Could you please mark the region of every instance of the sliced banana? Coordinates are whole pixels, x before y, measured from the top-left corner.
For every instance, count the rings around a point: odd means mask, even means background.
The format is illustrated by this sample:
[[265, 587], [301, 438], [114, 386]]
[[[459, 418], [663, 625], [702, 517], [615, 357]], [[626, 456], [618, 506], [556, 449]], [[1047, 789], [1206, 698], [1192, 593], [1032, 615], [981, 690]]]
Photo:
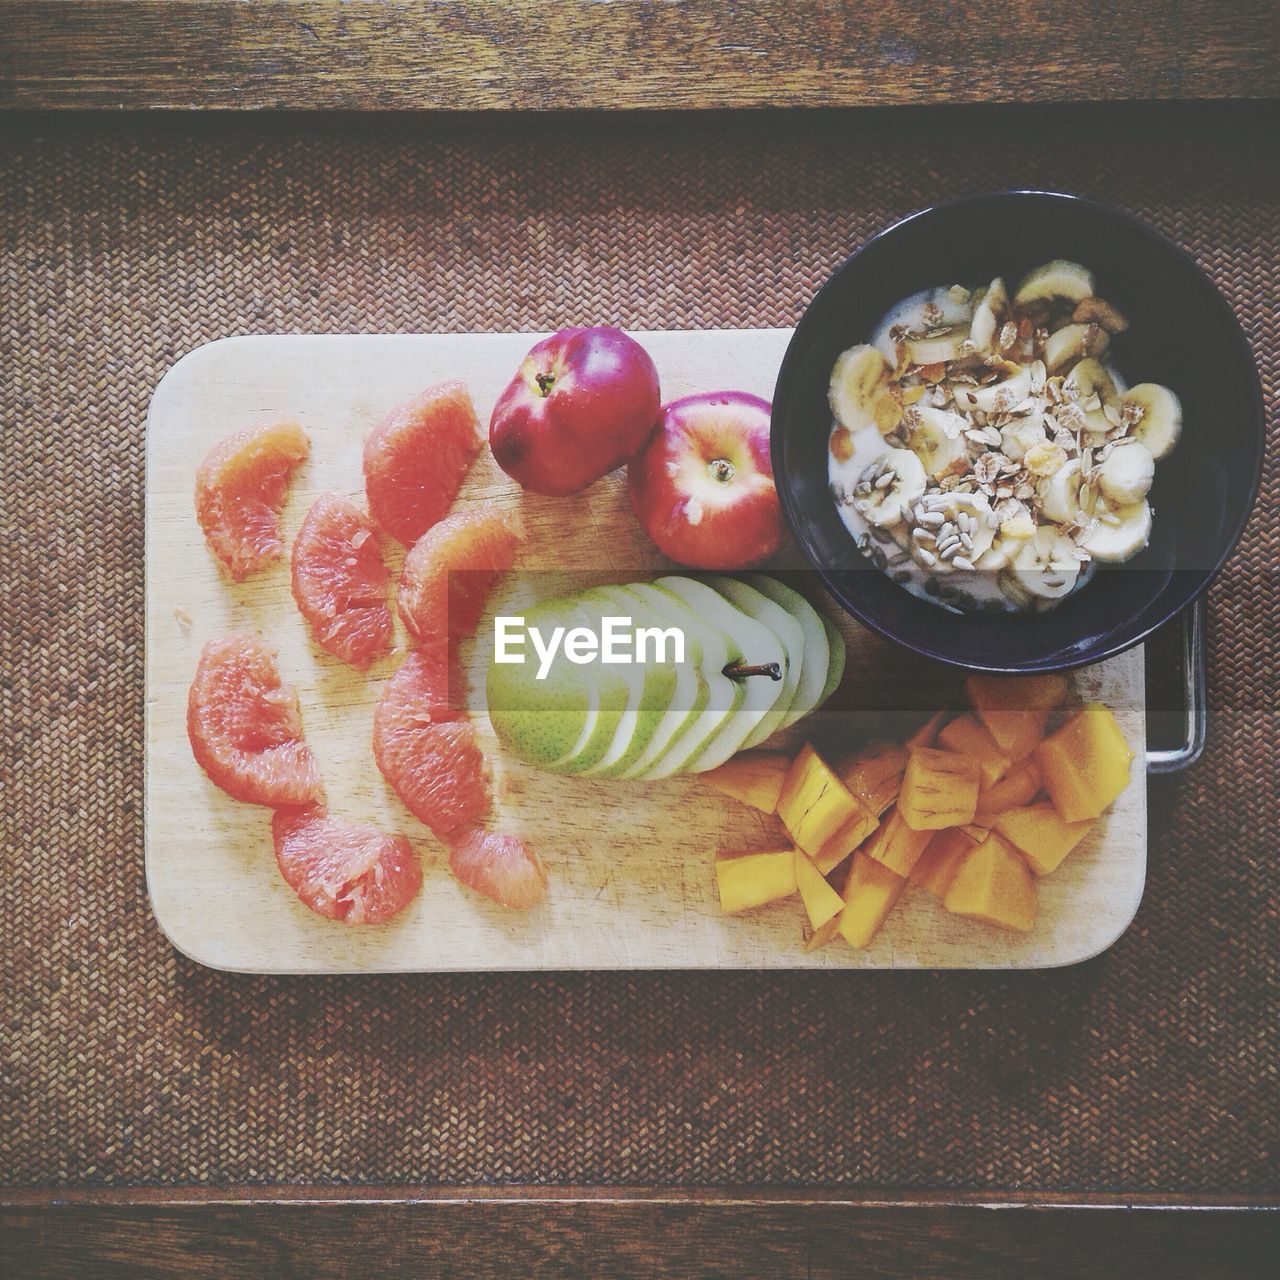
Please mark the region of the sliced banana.
[[962, 432], [969, 425], [962, 416], [951, 411], [928, 405], [919, 405], [916, 409], [916, 424], [909, 437], [909, 447], [919, 458], [928, 476], [935, 478], [943, 474], [957, 460], [967, 456], [967, 444]]
[[1108, 371], [1096, 358], [1086, 358], [1078, 362], [1064, 380], [1063, 387], [1069, 398], [1079, 407], [1085, 418], [1084, 430], [1088, 433], [1091, 443], [1099, 444], [1120, 424], [1107, 416], [1108, 405], [1112, 413], [1119, 415], [1115, 382]]
[[874, 404], [877, 394], [886, 389], [890, 370], [888, 362], [879, 350], [866, 344], [849, 348], [839, 356], [833, 369], [829, 385], [829, 403], [836, 420], [843, 426], [852, 431], [863, 429], [874, 422]]
[[1080, 509], [1080, 490], [1082, 481], [1081, 462], [1080, 458], [1070, 458], [1052, 475], [1037, 482], [1037, 493], [1043, 513], [1050, 519], [1063, 525], [1074, 518]]
[[1064, 299], [1077, 303], [1093, 294], [1095, 290], [1095, 280], [1093, 274], [1080, 264], [1067, 260], [1058, 259], [1049, 262], [1028, 273], [1020, 283], [1014, 297], [1014, 303], [1020, 307], [1041, 300]]
[[1155, 461], [1149, 449], [1138, 440], [1126, 440], [1114, 445], [1098, 466], [1097, 483], [1104, 497], [1117, 506], [1127, 506], [1145, 499], [1154, 481]]
[[1146, 500], [1124, 506], [1105, 508], [1099, 513], [1089, 532], [1081, 539], [1080, 545], [1096, 560], [1110, 562], [1126, 561], [1148, 545], [1152, 521], [1151, 509]]
[[975, 560], [975, 569], [984, 572], [996, 572], [1009, 567], [1021, 546], [1021, 541], [1006, 538], [1002, 535], [995, 535], [990, 547]]
[[1180, 401], [1174, 392], [1161, 384], [1144, 383], [1129, 388], [1121, 398], [1121, 413], [1125, 414], [1127, 406], [1136, 406], [1141, 415], [1136, 425], [1132, 427], [1129, 436], [1145, 445], [1154, 459], [1159, 460], [1166, 456], [1178, 442], [1182, 427], [1182, 410]]
[[1022, 461], [1028, 451], [1046, 438], [1043, 423], [1043, 412], [1036, 413], [1017, 420], [1001, 430], [1002, 452], [1013, 461], [1018, 462]]
[[935, 572], [968, 571], [978, 567], [977, 562], [991, 547], [996, 533], [989, 522], [991, 508], [986, 496], [980, 493], [953, 493], [945, 495], [945, 501], [930, 497], [930, 513], [941, 517], [943, 522], [928, 529], [930, 537], [921, 541], [916, 538], [913, 550], [916, 560]]
[[1081, 562], [1076, 553], [1076, 544], [1054, 526], [1046, 525], [1038, 528], [1032, 538], [1025, 540], [1014, 559], [1012, 568], [1009, 572], [1015, 581], [1032, 597], [1049, 600], [1058, 599], [1068, 594], [1074, 587], [1080, 571]]
[[976, 353], [990, 353], [993, 349], [996, 336], [1009, 311], [1009, 298], [1003, 279], [996, 276], [974, 310], [969, 336]]
[[927, 484], [927, 477], [923, 466], [916, 454], [906, 449], [890, 448], [884, 454], [874, 476], [868, 476], [873, 486], [871, 494], [857, 501], [857, 508], [869, 522], [878, 526], [891, 526], [902, 518], [905, 506], [923, 495]]
[[1053, 332], [1046, 340], [1044, 348], [1044, 361], [1050, 374], [1060, 371], [1074, 360], [1101, 356], [1109, 347], [1109, 335], [1097, 325], [1070, 323]]
[[1028, 397], [1031, 387], [1031, 368], [1023, 365], [1004, 379], [982, 386], [971, 386], [959, 385], [953, 388], [957, 403], [971, 411], [978, 410], [988, 414], [1012, 409]]
[[941, 363], [958, 359], [961, 353], [961, 345], [967, 335], [959, 325], [958, 326], [922, 337], [911, 337], [906, 340], [905, 347], [908, 358], [913, 365], [923, 366]]

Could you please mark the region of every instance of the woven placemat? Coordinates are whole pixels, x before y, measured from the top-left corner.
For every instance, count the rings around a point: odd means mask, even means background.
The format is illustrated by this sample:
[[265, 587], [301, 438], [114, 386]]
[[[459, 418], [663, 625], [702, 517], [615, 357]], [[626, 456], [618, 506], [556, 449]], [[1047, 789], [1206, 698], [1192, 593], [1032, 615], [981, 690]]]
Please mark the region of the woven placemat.
[[1280, 372], [1280, 178], [1274, 165], [1275, 111], [1088, 111], [600, 120], [6, 119], [0, 137], [2, 625], [0, 779], [6, 881], [0, 1040], [0, 1176], [7, 1184], [462, 1183], [489, 1181], [1268, 1193], [1278, 1190], [1276, 1080], [1279, 1053], [1276, 636], [1280, 629], [1280, 483], [1273, 448], [1256, 517], [1213, 601], [1210, 686], [1215, 716], [1207, 757], [1185, 780], [1153, 787], [1149, 890], [1133, 928], [1110, 953], [1071, 971], [1019, 974], [671, 974], [264, 980], [206, 972], [174, 954], [148, 913], [142, 858], [143, 423], [150, 391], [169, 363], [202, 341], [237, 332], [540, 329], [582, 319], [640, 327], [787, 325], [835, 261], [885, 222], [933, 199], [1012, 184], [1076, 190], [1138, 213], [1191, 250], [1223, 288], [1251, 333], [1274, 413]]

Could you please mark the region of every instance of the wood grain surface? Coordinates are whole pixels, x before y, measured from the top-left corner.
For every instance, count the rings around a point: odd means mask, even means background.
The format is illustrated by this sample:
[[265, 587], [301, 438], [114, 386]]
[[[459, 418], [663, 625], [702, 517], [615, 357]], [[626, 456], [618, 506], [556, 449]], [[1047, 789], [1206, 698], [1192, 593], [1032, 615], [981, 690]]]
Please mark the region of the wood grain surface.
[[1280, 29], [1271, 0], [1220, 0], [1216, 3], [1093, 0], [1069, 7], [991, 0], [932, 6], [897, 0], [829, 0], [799, 7], [788, 0], [589, 0], [417, 3], [362, 0], [79, 0], [74, 4], [0, 0], [0, 106], [32, 108], [673, 109], [944, 103], [1257, 98], [1275, 96], [1280, 78]]
[[[799, 899], [730, 918], [719, 913], [712, 866], [714, 851], [760, 849], [789, 844], [778, 821], [725, 798], [688, 775], [646, 784], [557, 777], [524, 765], [502, 749], [487, 722], [483, 694], [491, 616], [598, 581], [632, 581], [670, 570], [630, 513], [620, 471], [568, 500], [525, 495], [484, 452], [466, 481], [457, 506], [519, 507], [529, 537], [462, 657], [470, 672], [468, 703], [494, 773], [495, 827], [526, 837], [548, 863], [553, 883], [548, 902], [532, 913], [508, 913], [458, 886], [447, 869], [447, 850], [402, 808], [375, 768], [370, 747], [372, 706], [400, 658], [392, 654], [363, 676], [314, 647], [290, 596], [285, 562], [234, 587], [218, 574], [192, 515], [194, 472], [213, 440], [284, 411], [298, 415], [313, 439], [312, 456], [292, 487], [283, 522], [289, 540], [317, 492], [336, 489], [360, 500], [362, 438], [390, 407], [445, 376], [466, 381], [483, 421], [536, 334], [465, 335], [254, 337], [211, 343], [175, 366], [152, 399], [147, 446], [147, 873], [152, 906], [163, 929], [184, 954], [213, 967], [256, 972], [361, 972], [488, 969], [1048, 967], [1079, 961], [1110, 945], [1133, 918], [1146, 874], [1146, 788], [1133, 784], [1058, 872], [1040, 882], [1040, 918], [1030, 934], [1012, 934], [949, 915], [923, 890], [911, 890], [869, 948], [857, 952], [840, 942], [805, 953]], [[408, 833], [424, 860], [425, 888], [403, 916], [387, 926], [352, 929], [321, 919], [302, 906], [279, 878], [271, 852], [267, 810], [231, 801], [204, 778], [192, 757], [184, 725], [186, 694], [201, 645], [215, 635], [256, 629], [278, 648], [282, 672], [298, 687], [308, 739], [318, 754], [333, 812]], [[844, 632], [849, 654], [846, 678], [828, 706], [777, 741], [794, 749], [811, 736], [834, 755], [877, 735], [904, 737], [954, 690], [955, 678], [933, 663], [912, 666], [910, 688], [885, 680], [886, 646], [832, 606], [814, 577], [801, 584]], [[645, 333], [667, 398], [723, 386], [770, 396], [789, 329]], [[1073, 674], [1076, 696], [1103, 700], [1115, 709], [1130, 743], [1145, 743], [1141, 648]], [[778, 565], [800, 566], [799, 551], [789, 546]], [[384, 542], [394, 572], [402, 553]]]
[[1160, 1280], [1251, 1280], [1272, 1275], [1280, 1238], [1280, 1214], [1237, 1210], [1049, 1209], [1010, 1213], [983, 1207], [880, 1208], [844, 1204], [553, 1202], [509, 1200], [383, 1205], [267, 1205], [131, 1208], [56, 1207], [0, 1210], [0, 1269], [7, 1278], [145, 1280], [155, 1277], [216, 1277], [220, 1280], [329, 1280], [356, 1276], [533, 1277], [543, 1280], [752, 1277], [846, 1280], [850, 1277], [965, 1280], [1003, 1276], [1036, 1278], [1097, 1276]]

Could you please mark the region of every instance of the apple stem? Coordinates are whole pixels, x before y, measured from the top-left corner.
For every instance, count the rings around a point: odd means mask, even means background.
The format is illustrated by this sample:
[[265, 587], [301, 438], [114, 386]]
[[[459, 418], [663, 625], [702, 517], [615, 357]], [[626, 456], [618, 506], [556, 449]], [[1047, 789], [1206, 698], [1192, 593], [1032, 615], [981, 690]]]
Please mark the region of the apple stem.
[[713, 479], [721, 483], [727, 483], [733, 479], [735, 473], [733, 465], [727, 460], [722, 458], [716, 458], [709, 465], [709, 470]]
[[722, 674], [733, 679], [738, 679], [753, 676], [765, 675], [775, 682], [782, 680], [783, 676], [780, 664], [776, 662], [752, 665], [747, 665], [731, 662], [722, 669]]
[[544, 397], [549, 395], [556, 379], [554, 373], [540, 373], [534, 376], [540, 391]]

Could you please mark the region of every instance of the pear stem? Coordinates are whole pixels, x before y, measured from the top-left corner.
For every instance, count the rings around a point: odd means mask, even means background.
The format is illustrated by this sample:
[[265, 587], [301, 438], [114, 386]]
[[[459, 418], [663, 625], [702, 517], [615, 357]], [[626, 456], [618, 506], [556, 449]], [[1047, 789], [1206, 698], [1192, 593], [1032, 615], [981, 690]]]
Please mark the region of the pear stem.
[[764, 675], [776, 682], [783, 679], [780, 664], [774, 662], [752, 665], [747, 665], [731, 662], [722, 669], [722, 674], [733, 679]]

